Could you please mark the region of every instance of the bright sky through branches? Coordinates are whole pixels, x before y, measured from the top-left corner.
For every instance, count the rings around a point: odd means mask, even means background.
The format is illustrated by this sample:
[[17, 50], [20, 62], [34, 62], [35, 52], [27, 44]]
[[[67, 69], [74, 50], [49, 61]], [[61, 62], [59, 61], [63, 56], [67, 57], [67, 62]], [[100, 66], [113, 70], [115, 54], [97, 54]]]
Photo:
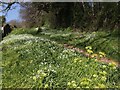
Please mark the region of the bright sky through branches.
[[[8, 22], [12, 20], [21, 20], [20, 17], [19, 13], [20, 9], [20, 5], [18, 4], [16, 4], [11, 7], [15, 7], [15, 9], [9, 10], [6, 16], [7, 23]], [[0, 16], [4, 15], [4, 13], [0, 13]], [[0, 8], [1, 8], [1, 7], [0, 6]]]

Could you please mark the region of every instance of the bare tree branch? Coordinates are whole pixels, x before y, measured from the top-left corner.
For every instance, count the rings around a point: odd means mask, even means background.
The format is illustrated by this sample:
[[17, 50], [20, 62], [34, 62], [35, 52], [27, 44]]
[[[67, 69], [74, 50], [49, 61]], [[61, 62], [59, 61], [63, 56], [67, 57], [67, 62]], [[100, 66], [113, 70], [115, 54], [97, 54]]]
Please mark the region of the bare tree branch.
[[18, 2], [7, 2], [9, 3], [5, 2], [1, 2], [0, 0], [0, 4], [3, 5], [1, 7], [3, 8], [0, 12], [7, 12], [12, 9], [10, 8], [16, 3], [20, 3]]

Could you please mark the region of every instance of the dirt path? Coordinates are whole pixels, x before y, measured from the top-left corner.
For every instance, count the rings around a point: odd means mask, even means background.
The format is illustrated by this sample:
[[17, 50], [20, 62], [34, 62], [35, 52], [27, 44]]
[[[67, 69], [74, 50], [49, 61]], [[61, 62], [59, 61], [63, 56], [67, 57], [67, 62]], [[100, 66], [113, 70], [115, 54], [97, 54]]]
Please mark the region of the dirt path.
[[[76, 47], [66, 44], [64, 44], [64, 47], [70, 49], [71, 49], [80, 53], [81, 53], [86, 56], [92, 58], [92, 56], [86, 52], [86, 51]], [[96, 59], [101, 62], [108, 63], [113, 63], [117, 66], [120, 67], [120, 63], [115, 61], [115, 60], [110, 59], [105, 57], [101, 58], [100, 59], [97, 55], [96, 58]]]

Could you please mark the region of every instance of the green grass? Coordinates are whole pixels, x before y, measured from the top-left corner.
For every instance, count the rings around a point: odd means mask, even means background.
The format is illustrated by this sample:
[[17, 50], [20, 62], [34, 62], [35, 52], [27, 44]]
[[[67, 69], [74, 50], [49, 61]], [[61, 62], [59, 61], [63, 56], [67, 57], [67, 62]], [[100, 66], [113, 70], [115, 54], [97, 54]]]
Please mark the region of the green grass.
[[[80, 36], [82, 37], [75, 35], [78, 34], [79, 36], [79, 33], [75, 33], [63, 34], [63, 32], [59, 33], [56, 32], [56, 36], [54, 36], [54, 32], [52, 30], [52, 34], [48, 32], [46, 36], [46, 31], [45, 31], [38, 35], [36, 35], [34, 29], [28, 29], [27, 34], [22, 34], [27, 32], [21, 28], [20, 31], [18, 30], [12, 32], [9, 36], [5, 37], [3, 41], [1, 42], [0, 43], [0, 48], [2, 48], [2, 50], [0, 53], [2, 53], [2, 61], [1, 65], [3, 69], [2, 76], [2, 85], [4, 89], [4, 87], [11, 88], [35, 88], [33, 87], [45, 88], [49, 87], [50, 88], [98, 88], [120, 88], [120, 82], [119, 78], [120, 74], [120, 69], [113, 64], [112, 63], [108, 64], [96, 61], [96, 59], [90, 59], [87, 57], [70, 49], [67, 49], [63, 47], [63, 45], [56, 43], [58, 42], [50, 41], [56, 39], [55, 41], [59, 41], [59, 39], [65, 37], [64, 38], [65, 40], [59, 42], [63, 42], [61, 43], [70, 42], [68, 39], [76, 38], [76, 39], [85, 37], [84, 34], [80, 34], [84, 36]], [[57, 38], [58, 36], [59, 38], [58, 40]], [[47, 38], [49, 39], [44, 39]]]
[[65, 29], [63, 30], [42, 30], [44, 31], [38, 34], [35, 32], [37, 32], [34, 28], [32, 29], [22, 29], [13, 31], [12, 34], [21, 34], [25, 33], [27, 34], [31, 34], [35, 36], [41, 37], [49, 39], [53, 41], [55, 41], [62, 44], [66, 43], [70, 45], [72, 45], [76, 47], [84, 49], [87, 46], [92, 46], [94, 51], [95, 52], [97, 53], [101, 51], [105, 52], [107, 55], [107, 57], [117, 61], [120, 62], [120, 53], [118, 46], [120, 44], [118, 44], [120, 37], [120, 33], [119, 35], [118, 30], [116, 30], [109, 32], [107, 30], [105, 31], [87, 32], [72, 32], [72, 30]]
[[106, 53], [107, 55], [107, 57], [114, 59], [117, 61], [120, 61], [119, 58], [120, 60], [120, 53], [118, 49], [118, 43], [119, 35], [114, 35], [116, 34], [112, 32], [98, 31], [96, 32], [81, 32], [83, 33], [79, 32], [77, 34], [77, 32], [59, 33], [57, 34], [52, 32], [50, 36], [50, 34], [48, 35], [46, 35], [46, 32], [43, 32], [42, 36], [43, 34], [43, 36], [55, 41], [59, 42], [60, 43], [66, 43], [70, 45], [72, 45], [79, 48], [83, 48], [87, 46], [92, 46], [94, 51], [97, 52], [102, 51]]

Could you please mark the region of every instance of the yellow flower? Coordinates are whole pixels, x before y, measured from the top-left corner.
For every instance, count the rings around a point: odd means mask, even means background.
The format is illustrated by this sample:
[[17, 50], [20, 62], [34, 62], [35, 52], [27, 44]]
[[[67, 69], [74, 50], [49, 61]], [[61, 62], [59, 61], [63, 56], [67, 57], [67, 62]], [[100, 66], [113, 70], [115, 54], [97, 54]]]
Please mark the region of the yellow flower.
[[103, 65], [103, 68], [106, 68], [106, 65]]
[[95, 59], [95, 62], [99, 60]]
[[105, 75], [108, 73], [105, 71], [102, 72], [100, 72], [100, 74]]
[[72, 84], [69, 82], [66, 84], [69, 86]]
[[73, 83], [72, 85], [73, 87], [77, 87], [76, 83]]
[[44, 69], [45, 70], [47, 70], [46, 66]]
[[42, 75], [44, 78], [47, 74], [43, 72]]
[[103, 74], [106, 75], [108, 73], [105, 71], [103, 71]]
[[86, 49], [90, 49], [91, 51], [92, 47], [91, 46], [87, 46], [87, 47], [84, 48]]
[[75, 64], [78, 60], [78, 58], [75, 58], [74, 61]]
[[79, 84], [83, 85], [89, 85], [89, 82], [88, 81], [84, 81]]
[[118, 65], [114, 62], [110, 62], [112, 63], [109, 63], [109, 66], [113, 68], [111, 69], [116, 69], [117, 68], [116, 65]]
[[45, 88], [48, 88], [49, 87], [48, 84], [45, 84]]
[[99, 52], [100, 57], [105, 57], [107, 55], [103, 52]]
[[98, 55], [102, 58], [104, 56], [102, 55]]
[[33, 80], [37, 81], [35, 80], [37, 79], [36, 76], [33, 76]]
[[96, 54], [92, 54], [91, 57], [93, 58], [99, 56]]
[[116, 66], [116, 63], [114, 62], [112, 62], [112, 65]]
[[39, 70], [37, 72], [39, 75], [41, 71]]
[[79, 58], [75, 58], [74, 61], [74, 63], [78, 62], [82, 62], [83, 61]]
[[32, 63], [34, 61], [32, 60], [29, 62]]
[[70, 82], [73, 83], [77, 83], [74, 81]]
[[112, 67], [116, 66], [116, 63], [112, 61], [113, 62], [109, 63], [109, 66], [113, 66]]
[[88, 49], [87, 51], [90, 55], [91, 53], [92, 55], [93, 51]]
[[113, 69], [116, 69], [118, 67], [114, 66]]
[[105, 88], [107, 87], [103, 84], [99, 84], [97, 85], [101, 88]]
[[104, 76], [102, 77], [101, 78], [102, 81], [106, 81], [107, 78]]
[[87, 85], [85, 88], [89, 88]]
[[96, 88], [100, 88], [97, 86], [93, 87]]
[[82, 62], [82, 60], [79, 60], [79, 62]]
[[93, 76], [94, 77], [98, 77], [95, 73]]

